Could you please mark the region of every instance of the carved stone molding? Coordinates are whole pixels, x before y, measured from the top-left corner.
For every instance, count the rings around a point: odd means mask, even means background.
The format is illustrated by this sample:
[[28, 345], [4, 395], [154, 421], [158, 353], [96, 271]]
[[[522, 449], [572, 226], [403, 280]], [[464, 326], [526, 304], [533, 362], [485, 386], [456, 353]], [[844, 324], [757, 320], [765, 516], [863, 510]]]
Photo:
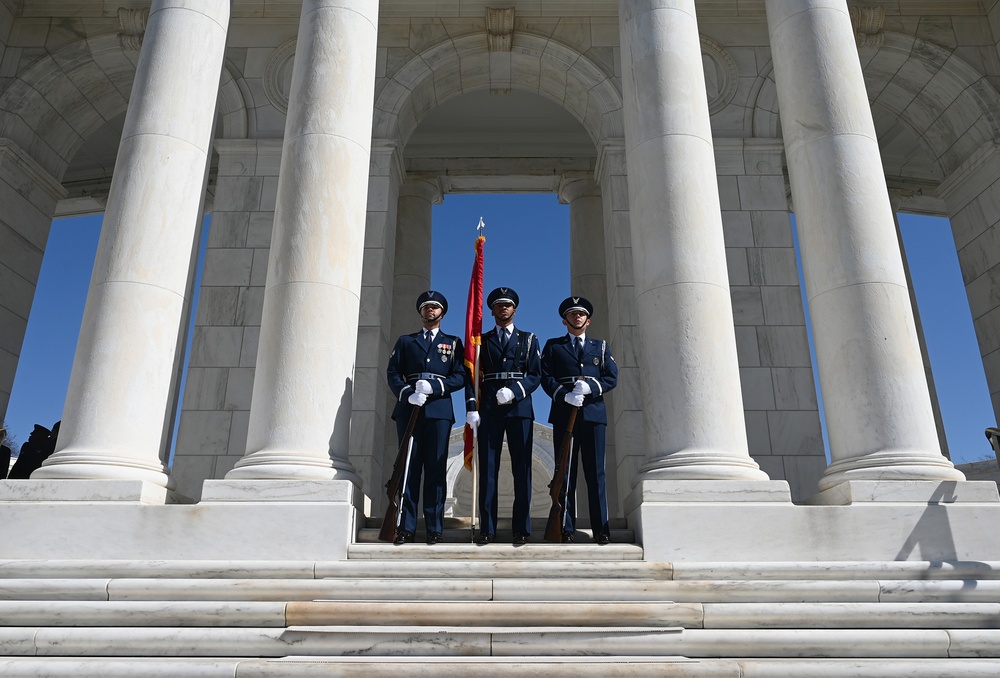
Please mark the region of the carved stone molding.
[[140, 50], [149, 16], [150, 8], [136, 9], [118, 8], [117, 13], [122, 31], [117, 35], [123, 50], [136, 52]]
[[514, 27], [514, 7], [504, 8], [498, 8], [486, 7], [486, 21], [488, 48], [490, 52], [512, 52], [512, 39]]
[[735, 61], [723, 46], [708, 38], [700, 36], [703, 63], [710, 114], [714, 114], [725, 108], [734, 99], [738, 86], [738, 71]]
[[283, 114], [287, 114], [292, 67], [297, 43], [297, 39], [292, 39], [275, 49], [266, 62], [263, 75], [262, 84], [265, 96], [272, 105]]
[[862, 48], [877, 49], [881, 47], [884, 41], [884, 35], [883, 30], [885, 18], [885, 10], [882, 5], [876, 6], [853, 6], [849, 7], [850, 16], [858, 47]]

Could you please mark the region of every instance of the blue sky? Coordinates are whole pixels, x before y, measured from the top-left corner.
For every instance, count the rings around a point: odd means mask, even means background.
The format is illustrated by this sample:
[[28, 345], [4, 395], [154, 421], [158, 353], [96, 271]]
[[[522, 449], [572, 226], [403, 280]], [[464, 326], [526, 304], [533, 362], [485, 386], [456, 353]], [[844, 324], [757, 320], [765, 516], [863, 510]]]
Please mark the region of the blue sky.
[[[569, 210], [552, 195], [450, 195], [434, 209], [432, 286], [448, 296], [450, 311], [443, 324], [445, 331], [460, 335], [464, 330], [464, 313], [478, 220], [481, 215], [487, 223], [485, 291], [501, 285], [514, 287], [522, 299], [514, 323], [537, 334], [541, 341], [564, 332], [555, 308], [569, 293]], [[945, 219], [901, 215], [901, 226], [923, 320], [952, 456], [956, 463], [993, 457], [982, 430], [995, 423], [949, 226]], [[102, 220], [100, 215], [54, 221], [6, 419], [18, 442], [24, 442], [34, 423], [50, 426], [60, 418]], [[545, 422], [548, 411], [547, 398], [539, 391], [535, 400], [536, 419]], [[484, 330], [490, 327], [491, 317], [484, 315]]]

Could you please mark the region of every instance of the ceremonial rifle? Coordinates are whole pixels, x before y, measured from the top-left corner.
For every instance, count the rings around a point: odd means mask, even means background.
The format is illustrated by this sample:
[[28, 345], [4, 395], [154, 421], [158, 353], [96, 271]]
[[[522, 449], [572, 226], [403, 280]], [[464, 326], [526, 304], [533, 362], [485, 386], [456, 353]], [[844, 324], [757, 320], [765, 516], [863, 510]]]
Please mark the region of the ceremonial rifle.
[[395, 459], [391, 476], [386, 484], [388, 500], [388, 504], [378, 538], [382, 542], [393, 542], [398, 524], [402, 501], [402, 496], [405, 485], [405, 479], [411, 458], [413, 443], [413, 431], [422, 408], [414, 406], [412, 411]]
[[544, 535], [545, 540], [551, 542], [562, 542], [563, 518], [565, 511], [564, 487], [568, 481], [569, 464], [572, 441], [572, 435], [579, 407], [572, 407], [568, 419], [560, 448], [554, 477], [549, 487], [552, 504], [548, 518]]

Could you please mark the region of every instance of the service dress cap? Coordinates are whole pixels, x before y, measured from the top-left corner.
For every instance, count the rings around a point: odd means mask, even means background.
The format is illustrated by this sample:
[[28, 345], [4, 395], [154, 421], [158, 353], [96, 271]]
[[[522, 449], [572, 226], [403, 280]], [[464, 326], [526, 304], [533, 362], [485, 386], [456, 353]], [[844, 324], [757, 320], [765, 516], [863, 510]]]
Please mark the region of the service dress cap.
[[442, 307], [442, 315], [446, 314], [448, 310], [448, 302], [444, 295], [439, 292], [433, 290], [429, 290], [419, 295], [416, 302], [416, 308], [419, 313], [425, 305], [436, 305]]
[[490, 292], [487, 298], [487, 305], [490, 309], [497, 303], [511, 303], [516, 309], [519, 303], [519, 297], [514, 289], [507, 287], [499, 287]]
[[565, 299], [559, 306], [559, 313], [560, 317], [565, 318], [566, 314], [572, 311], [579, 311], [584, 313], [590, 318], [593, 313], [593, 306], [590, 301], [583, 297], [571, 297]]

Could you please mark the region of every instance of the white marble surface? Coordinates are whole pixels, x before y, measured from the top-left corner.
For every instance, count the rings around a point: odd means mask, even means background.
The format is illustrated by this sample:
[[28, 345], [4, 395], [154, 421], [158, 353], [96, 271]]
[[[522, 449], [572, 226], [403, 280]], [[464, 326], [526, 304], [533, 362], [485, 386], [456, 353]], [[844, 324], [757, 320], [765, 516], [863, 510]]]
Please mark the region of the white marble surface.
[[[763, 480], [767, 477], [750, 458], [745, 437], [729, 433], [745, 429], [720, 200], [694, 0], [664, 1], [620, 4], [622, 79], [632, 252], [639, 334], [647, 462], [641, 473], [644, 478], [740, 479]], [[670, 35], [670, 49], [662, 49], [664, 35]], [[682, 166], [684, 172], [671, 172], [668, 168]]]
[[[288, 626], [329, 625], [347, 625], [363, 620], [373, 626], [435, 625], [445, 622], [454, 626], [545, 627], [599, 626], [608, 627], [701, 627], [702, 611], [699, 604], [676, 604], [660, 602], [619, 602], [609, 603], [548, 601], [539, 605], [538, 600], [522, 601], [455, 602], [448, 600], [417, 602], [403, 599], [394, 602], [314, 601], [289, 603], [286, 612]], [[539, 599], [544, 598], [544, 592], [538, 591]]]
[[202, 492], [202, 503], [235, 502], [330, 502], [352, 506], [361, 504], [360, 491], [353, 483], [345, 480], [304, 480], [298, 481], [274, 479], [270, 480], [210, 480], [205, 481]]
[[1000, 535], [995, 528], [1000, 520], [1000, 504], [971, 504], [867, 503], [848, 506], [796, 506], [773, 503], [732, 504], [646, 502], [629, 514], [629, 524], [635, 526], [647, 560], [680, 561], [722, 561], [745, 560], [767, 561], [896, 560], [981, 561], [1000, 561]]
[[266, 627], [286, 627], [285, 602], [173, 601], [114, 601], [92, 602], [59, 600], [33, 601], [0, 601], [0, 618], [8, 626], [129, 626]]
[[225, 580], [144, 579], [118, 579], [108, 582], [106, 595], [111, 600], [218, 600], [241, 601], [279, 601], [329, 599], [374, 600], [386, 599], [433, 600], [439, 599], [484, 601], [491, 599], [492, 584], [490, 580], [456, 578], [443, 582], [439, 579], [424, 579], [412, 577], [398, 579], [369, 577], [314, 580], [297, 579], [291, 580], [229, 579]]
[[164, 413], [168, 411], [175, 368], [178, 331], [188, 302], [189, 270], [201, 220], [200, 212], [231, 4], [223, 0], [169, 0], [152, 4], [115, 168], [56, 451], [35, 474], [37, 478], [138, 479], [171, 488], [163, 461]]
[[175, 500], [174, 495], [162, 486], [147, 481], [126, 479], [116, 480], [62, 479], [44, 480], [0, 480], [0, 503], [5, 502], [123, 502], [156, 505], [171, 503]]
[[880, 589], [878, 581], [739, 581], [639, 581], [605, 582], [599, 587], [582, 588], [579, 582], [570, 580], [539, 580], [527, 582], [494, 580], [494, 600], [502, 601], [557, 600], [634, 601], [651, 600], [680, 603], [737, 602], [802, 602], [817, 601], [860, 602], [877, 602]]
[[[279, 478], [325, 479], [342, 478], [359, 481], [349, 460], [349, 434], [360, 300], [372, 121], [379, 2], [371, 0], [307, 0], [302, 5], [282, 153], [253, 395], [247, 440], [247, 454], [226, 477], [234, 479]], [[341, 45], [342, 49], [328, 50], [329, 44]]]
[[[11, 502], [3, 506], [4, 521], [0, 521], [0, 543], [4, 544], [3, 555], [8, 558], [161, 559], [167, 554], [178, 559], [212, 560], [229, 558], [251, 560], [284, 560], [295, 558], [339, 560], [346, 557], [348, 545], [353, 540], [356, 509], [350, 504], [333, 502], [269, 502], [230, 501], [213, 504], [153, 506], [128, 504], [123, 502]], [[25, 530], [24, 525], [33, 525], [33, 530]]]
[[802, 629], [841, 628], [861, 629], [866, 628], [962, 628], [977, 629], [991, 627], [1000, 617], [1000, 603], [894, 603], [888, 602], [854, 603], [809, 602], [804, 604], [796, 603], [708, 603], [704, 605], [704, 628], [714, 629], [731, 628], [798, 628]]
[[857, 480], [841, 483], [828, 488], [809, 499], [808, 503], [815, 505], [845, 505], [869, 502], [896, 502], [921, 503], [934, 505], [960, 503], [1000, 503], [997, 484], [990, 481], [943, 482], [908, 480], [873, 481]]
[[911, 479], [962, 480], [961, 474], [941, 455], [897, 238], [881, 161], [879, 145], [847, 5], [826, 0], [769, 0], [765, 2], [789, 173], [798, 226], [800, 249], [833, 462], [819, 484], [823, 490], [846, 480]]

